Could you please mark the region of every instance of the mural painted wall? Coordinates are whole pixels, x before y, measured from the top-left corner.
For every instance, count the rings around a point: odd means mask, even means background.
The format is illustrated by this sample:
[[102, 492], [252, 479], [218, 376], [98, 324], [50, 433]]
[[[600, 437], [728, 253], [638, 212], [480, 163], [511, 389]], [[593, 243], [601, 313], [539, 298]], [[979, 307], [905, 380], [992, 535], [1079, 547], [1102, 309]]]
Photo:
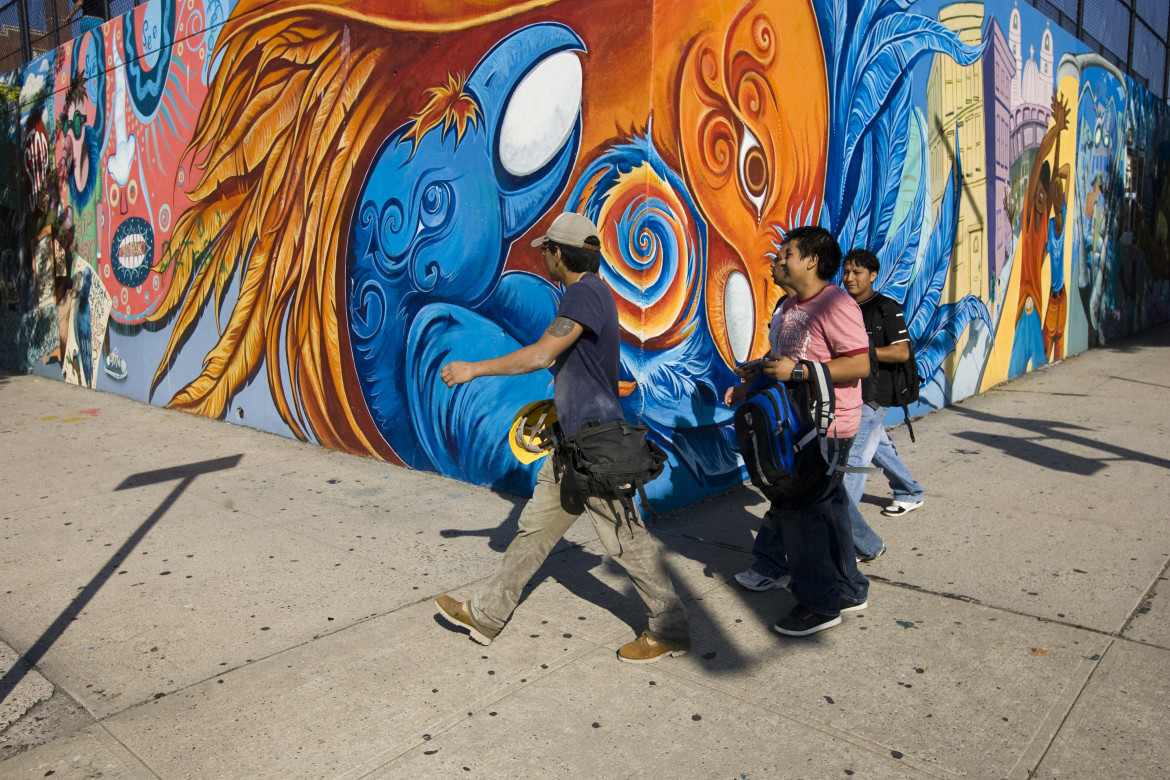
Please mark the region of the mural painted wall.
[[0, 154], [0, 360], [6, 366], [523, 494], [531, 491], [536, 467], [515, 461], [504, 439], [514, 411], [551, 393], [551, 373], [491, 378], [449, 389], [438, 378], [443, 362], [499, 355], [536, 340], [552, 318], [561, 294], [527, 244], [563, 209], [587, 213], [602, 229], [605, 279], [617, 298], [622, 329], [622, 394], [628, 417], [643, 420], [670, 455], [668, 476], [650, 486], [655, 505], [676, 507], [744, 480], [721, 392], [733, 381], [732, 365], [767, 352], [767, 324], [781, 293], [770, 284], [769, 262], [788, 229], [823, 224], [848, 248], [869, 247], [883, 261], [877, 287], [903, 304], [925, 389], [915, 413], [945, 405], [1019, 374], [1168, 319], [1170, 109], [1030, 8], [1009, 3], [810, 0], [415, 0], [399, 3], [152, 0], [3, 78], [4, 144]]

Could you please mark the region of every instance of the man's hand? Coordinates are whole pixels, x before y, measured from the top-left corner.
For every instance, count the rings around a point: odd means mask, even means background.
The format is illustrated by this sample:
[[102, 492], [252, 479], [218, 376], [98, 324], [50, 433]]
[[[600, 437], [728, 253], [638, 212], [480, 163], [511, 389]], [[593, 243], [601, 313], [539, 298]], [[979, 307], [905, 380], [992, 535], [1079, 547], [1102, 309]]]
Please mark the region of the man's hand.
[[725, 391], [723, 402], [730, 407], [742, 402], [746, 397], [749, 385], [747, 383], [730, 387]]
[[761, 363], [754, 363], [756, 364], [739, 366], [733, 368], [734, 373], [740, 378], [741, 382], [748, 384], [754, 381], [756, 377], [760, 372]]
[[763, 366], [763, 373], [776, 381], [784, 382], [791, 379], [792, 372], [797, 363], [790, 358], [782, 356], [768, 361]]
[[449, 388], [459, 384], [465, 383], [477, 378], [478, 374], [475, 372], [474, 363], [461, 361], [454, 361], [443, 366], [441, 370], [440, 376], [442, 380]]

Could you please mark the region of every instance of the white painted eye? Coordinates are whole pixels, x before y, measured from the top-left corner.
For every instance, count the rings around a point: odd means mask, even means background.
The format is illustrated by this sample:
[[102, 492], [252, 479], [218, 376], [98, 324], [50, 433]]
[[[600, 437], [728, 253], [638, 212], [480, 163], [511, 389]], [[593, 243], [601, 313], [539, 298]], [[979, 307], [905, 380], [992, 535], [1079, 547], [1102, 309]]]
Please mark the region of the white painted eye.
[[767, 160], [757, 139], [746, 126], [741, 126], [742, 134], [738, 157], [738, 174], [740, 187], [746, 198], [755, 206], [757, 218], [763, 211], [765, 197], [767, 193]]
[[520, 81], [508, 102], [499, 134], [499, 155], [501, 164], [510, 173], [519, 177], [527, 176], [539, 170], [556, 156], [571, 136], [581, 109], [582, 87], [582, 68], [578, 56], [571, 51], [556, 53], [542, 61]]
[[732, 271], [727, 280], [724, 292], [724, 318], [727, 328], [728, 338], [734, 359], [738, 362], [744, 361], [748, 357], [755, 328], [753, 299], [749, 282], [742, 273]]

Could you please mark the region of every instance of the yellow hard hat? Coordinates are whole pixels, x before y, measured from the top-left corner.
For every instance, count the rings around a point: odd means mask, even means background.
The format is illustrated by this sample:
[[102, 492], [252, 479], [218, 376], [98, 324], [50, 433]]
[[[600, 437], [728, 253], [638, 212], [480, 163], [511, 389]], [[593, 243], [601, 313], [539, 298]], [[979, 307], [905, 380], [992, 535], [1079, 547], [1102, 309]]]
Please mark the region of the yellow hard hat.
[[548, 454], [554, 448], [554, 429], [557, 417], [553, 399], [545, 399], [527, 404], [517, 412], [510, 428], [508, 438], [512, 453], [521, 463], [529, 464]]

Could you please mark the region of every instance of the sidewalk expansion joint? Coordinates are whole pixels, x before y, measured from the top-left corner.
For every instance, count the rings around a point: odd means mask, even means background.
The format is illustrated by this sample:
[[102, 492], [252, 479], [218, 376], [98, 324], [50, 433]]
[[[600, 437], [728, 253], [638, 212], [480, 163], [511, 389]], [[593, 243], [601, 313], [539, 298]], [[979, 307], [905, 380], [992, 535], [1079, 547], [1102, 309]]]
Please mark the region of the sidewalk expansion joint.
[[1147, 647], [1170, 650], [1157, 645], [1130, 639], [1122, 634], [1128, 626], [1128, 622], [1119, 631], [1111, 631], [1043, 616], [1013, 608], [986, 602], [974, 597], [930, 589], [910, 583], [893, 580], [872, 574], [866, 574], [869, 580], [921, 593], [980, 606], [1006, 613], [1036, 620], [1040, 622], [1080, 630], [1116, 640], [1120, 640]]
[[[1013, 775], [1022, 767], [1026, 769], [1028, 778], [1038, 777], [1037, 772], [1047, 754], [1064, 728], [1065, 724], [1106, 656], [1117, 640], [1111, 639], [1102, 651], [1097, 659], [1084, 658], [1080, 664], [1092, 663], [1091, 667], [1073, 696], [1059, 696], [1050, 707], [1044, 722], [1050, 735], [1046, 743], [1040, 748], [1035, 747], [1035, 741], [1023, 751], [1011, 774]], [[1057, 717], [1053, 713], [1064, 701], [1063, 712], [1058, 716], [1058, 722], [1052, 723]], [[1045, 730], [1044, 724], [1037, 732]]]
[[678, 538], [683, 538], [703, 544], [737, 552], [749, 553], [751, 551], [737, 545], [705, 539], [685, 533], [677, 534]]
[[1138, 604], [1130, 614], [1120, 630], [1119, 634], [1124, 634], [1138, 615], [1147, 613], [1151, 608], [1152, 602], [1155, 595], [1158, 583], [1166, 578], [1168, 570], [1170, 570], [1170, 560], [1168, 560], [1159, 573], [1155, 575], [1148, 589], [1146, 590]]
[[1107, 393], [1096, 394], [1092, 393], [1065, 392], [1040, 389], [1009, 388], [998, 389], [994, 392], [1049, 396], [1066, 397], [1088, 398], [1099, 397], [1104, 397], [1108, 395]]
[[1115, 376], [1111, 376], [1108, 378], [1112, 379], [1150, 386], [1170, 390], [1170, 386], [1164, 384], [1142, 381], [1131, 377]]

